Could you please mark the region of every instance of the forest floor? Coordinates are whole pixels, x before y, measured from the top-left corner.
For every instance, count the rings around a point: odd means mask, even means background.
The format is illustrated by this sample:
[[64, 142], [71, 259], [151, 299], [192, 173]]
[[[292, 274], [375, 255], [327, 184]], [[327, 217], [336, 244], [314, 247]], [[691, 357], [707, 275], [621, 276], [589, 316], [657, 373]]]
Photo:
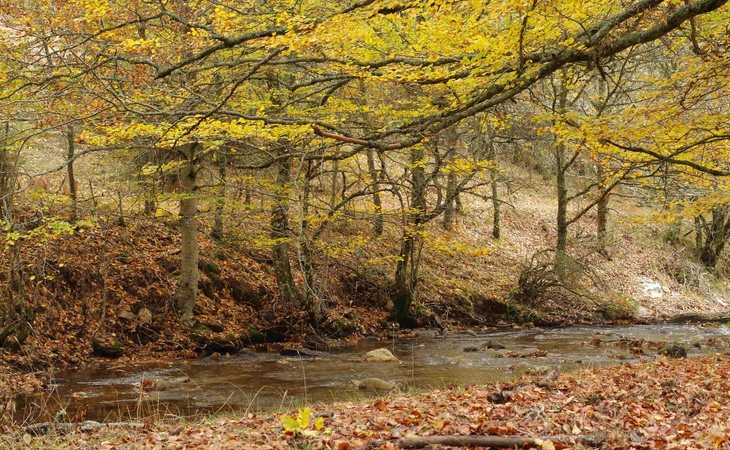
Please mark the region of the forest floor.
[[[679, 360], [661, 358], [651, 362], [600, 369], [585, 370], [556, 377], [525, 377], [509, 383], [447, 388], [423, 394], [410, 395], [392, 393], [376, 400], [311, 406], [312, 416], [283, 428], [282, 415], [270, 413], [259, 415], [243, 412], [242, 417], [222, 416], [199, 421], [145, 422], [132, 426], [102, 427], [89, 432], [73, 431], [69, 434], [35, 437], [21, 433], [5, 436], [5, 444], [11, 448], [178, 449], [204, 448], [217, 449], [380, 449], [413, 448], [419, 443], [416, 437], [432, 439], [436, 436], [470, 437], [504, 437], [507, 443], [528, 442], [531, 448], [553, 449], [568, 448], [717, 449], [730, 447], [730, 358], [727, 354]], [[285, 415], [295, 418], [301, 410]]]
[[[210, 240], [203, 225], [200, 236], [200, 291], [196, 308], [197, 325], [192, 331], [180, 325], [174, 304], [181, 241], [173, 219], [129, 217], [125, 226], [102, 222], [45, 238], [29, 238], [15, 244], [26, 271], [26, 296], [32, 304], [33, 321], [29, 336], [8, 336], [5, 344], [25, 338], [19, 348], [0, 348], [0, 404], [21, 392], [37, 389], [49, 370], [71, 370], [107, 362], [93, 351], [95, 343], [121, 347], [123, 356], [115, 362], [191, 358], [216, 354], [234, 353], [245, 347], [275, 352], [285, 345], [298, 345], [318, 350], [328, 350], [366, 336], [384, 336], [394, 330], [389, 317], [392, 280], [399, 239], [398, 217], [388, 217], [385, 235], [377, 238], [360, 223], [346, 222], [326, 237], [328, 248], [319, 249], [314, 263], [329, 319], [322, 331], [311, 330], [306, 312], [279, 299], [268, 249], [256, 242], [253, 226], [266, 222], [264, 210], [240, 215], [241, 223], [229, 222], [229, 238], [222, 244]], [[479, 203], [466, 203], [452, 230], [445, 232], [437, 222], [426, 231], [416, 312], [425, 328], [440, 324], [452, 331], [524, 324], [559, 325], [663, 320], [682, 313], [709, 314], [727, 312], [730, 293], [728, 282], [699, 268], [687, 245], [667, 242], [664, 236], [667, 225], [651, 220], [648, 210], [616, 200], [608, 256], [597, 253], [589, 235], [596, 218], [587, 215], [572, 231], [570, 252], [575, 258], [578, 275], [573, 293], [557, 289], [522, 303], [513, 300], [520, 273], [536, 261], [533, 257], [552, 245], [554, 205], [537, 187], [506, 199], [512, 205], [503, 211], [501, 240], [491, 239], [490, 207]], [[0, 253], [0, 282], [12, 271], [8, 250]]]

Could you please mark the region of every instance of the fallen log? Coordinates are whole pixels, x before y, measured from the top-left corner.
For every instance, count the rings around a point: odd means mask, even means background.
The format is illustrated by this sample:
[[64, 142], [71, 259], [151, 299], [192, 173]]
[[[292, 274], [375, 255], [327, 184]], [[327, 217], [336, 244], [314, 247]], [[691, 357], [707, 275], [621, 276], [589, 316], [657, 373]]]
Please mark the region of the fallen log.
[[535, 438], [516, 436], [507, 437], [499, 436], [428, 436], [426, 437], [415, 437], [403, 438], [398, 442], [398, 446], [407, 449], [416, 449], [423, 448], [434, 445], [472, 447], [510, 448], [532, 446], [538, 445]]
[[142, 427], [142, 423], [130, 422], [116, 422], [102, 423], [94, 421], [86, 421], [77, 423], [57, 422], [45, 422], [29, 425], [22, 429], [23, 433], [33, 436], [40, 436], [55, 433], [60, 435], [70, 433], [74, 431], [81, 431], [86, 432], [95, 430], [104, 427], [121, 427], [138, 428]]
[[672, 324], [699, 323], [725, 323], [730, 322], [730, 314], [726, 313], [718, 314], [681, 314], [667, 318], [665, 322]]
[[477, 447], [506, 448], [540, 448], [548, 442], [570, 444], [579, 443], [583, 445], [595, 447], [601, 445], [606, 439], [605, 434], [591, 434], [589, 435], [561, 436], [535, 437], [519, 436], [464, 435], [409, 437], [400, 439], [397, 444], [398, 448], [413, 449], [418, 449], [430, 446]]

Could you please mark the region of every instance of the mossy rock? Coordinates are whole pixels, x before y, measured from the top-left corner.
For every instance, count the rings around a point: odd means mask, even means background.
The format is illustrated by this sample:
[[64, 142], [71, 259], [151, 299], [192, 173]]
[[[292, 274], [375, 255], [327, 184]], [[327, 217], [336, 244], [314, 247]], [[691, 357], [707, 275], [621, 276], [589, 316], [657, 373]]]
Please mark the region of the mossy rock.
[[264, 330], [260, 330], [254, 327], [250, 327], [248, 332], [240, 336], [240, 340], [247, 345], [252, 345], [268, 343], [279, 343], [288, 341], [287, 334], [287, 329], [281, 326], [275, 326]]
[[343, 317], [341, 317], [331, 322], [328, 327], [333, 335], [337, 337], [345, 337], [350, 335], [354, 333], [357, 329], [356, 324], [349, 320]]
[[201, 322], [198, 322], [201, 326], [206, 328], [211, 331], [216, 333], [220, 333], [224, 331], [224, 329], [223, 325], [217, 323], [209, 322], [205, 322], [199, 321]]
[[397, 387], [395, 383], [390, 382], [377, 378], [367, 378], [362, 380], [350, 380], [348, 383], [349, 386], [353, 388], [362, 390], [381, 391], [387, 391], [395, 389]]
[[510, 320], [517, 323], [521, 322], [525, 320], [525, 308], [516, 301], [512, 299], [506, 306], [507, 315]]
[[192, 325], [191, 330], [190, 328], [191, 334], [191, 338], [196, 339], [199, 337], [204, 337], [203, 335], [208, 332], [210, 331], [204, 324], [199, 321], [195, 320]]
[[250, 328], [248, 332], [241, 336], [241, 340], [246, 343], [251, 345], [262, 344], [266, 342], [266, 335], [262, 332], [255, 328]]
[[93, 340], [92, 345], [93, 354], [96, 356], [111, 358], [117, 358], [123, 356], [124, 350], [124, 346], [119, 340], [115, 340], [113, 344], [104, 343], [98, 340]]
[[687, 349], [682, 345], [674, 343], [676, 344], [669, 344], [665, 346], [661, 349], [659, 353], [663, 355], [668, 357], [677, 359], [682, 358], [687, 358]]
[[487, 342], [482, 345], [482, 350], [487, 349], [498, 350], [502, 350], [506, 348], [506, 346], [500, 342], [496, 340], [488, 340]]
[[626, 297], [619, 297], [604, 305], [602, 307], [600, 312], [606, 320], [630, 320], [636, 317], [638, 309], [638, 303], [633, 299]]
[[391, 327], [393, 323], [392, 317], [388, 317], [388, 318], [379, 319], [377, 323], [380, 328], [382, 328], [386, 329]]
[[265, 343], [278, 343], [287, 341], [287, 336], [288, 332], [287, 328], [280, 326], [276, 326], [266, 330], [264, 334], [265, 334]]
[[190, 338], [195, 342], [196, 351], [201, 354], [208, 355], [215, 353], [226, 354], [236, 354], [243, 346], [240, 338], [233, 335], [221, 336], [211, 336], [207, 334], [195, 333], [190, 334]]

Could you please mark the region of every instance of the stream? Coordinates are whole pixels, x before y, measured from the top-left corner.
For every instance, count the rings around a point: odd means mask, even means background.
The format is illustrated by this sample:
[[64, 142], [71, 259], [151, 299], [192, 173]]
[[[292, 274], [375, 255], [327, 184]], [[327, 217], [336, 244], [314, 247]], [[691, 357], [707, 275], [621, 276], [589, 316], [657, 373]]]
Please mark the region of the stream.
[[[19, 399], [18, 412], [27, 416], [33, 408], [58, 409], [64, 405], [71, 418], [79, 410], [85, 410], [84, 420], [128, 420], [154, 415], [190, 416], [223, 411], [255, 411], [297, 407], [306, 403], [340, 401], [385, 394], [365, 392], [354, 388], [347, 382], [373, 377], [396, 383], [402, 389], [424, 390], [449, 385], [466, 385], [508, 380], [532, 370], [555, 370], [564, 371], [634, 362], [656, 356], [657, 350], [644, 346], [644, 356], [620, 344], [620, 340], [677, 343], [687, 347], [690, 356], [726, 351], [730, 339], [730, 329], [722, 326], [682, 325], [634, 325], [617, 327], [574, 327], [558, 329], [530, 329], [474, 335], [464, 334], [449, 334], [443, 337], [421, 333], [420, 337], [402, 338], [387, 341], [365, 340], [349, 348], [315, 358], [285, 357], [278, 354], [245, 352], [235, 356], [148, 364], [130, 364], [58, 374], [53, 382], [51, 394]], [[388, 348], [400, 359], [401, 363], [367, 363], [361, 358], [365, 352], [377, 348]], [[466, 347], [480, 347], [490, 340], [500, 342], [507, 349], [465, 352]], [[154, 379], [161, 389], [141, 394], [140, 382]]]

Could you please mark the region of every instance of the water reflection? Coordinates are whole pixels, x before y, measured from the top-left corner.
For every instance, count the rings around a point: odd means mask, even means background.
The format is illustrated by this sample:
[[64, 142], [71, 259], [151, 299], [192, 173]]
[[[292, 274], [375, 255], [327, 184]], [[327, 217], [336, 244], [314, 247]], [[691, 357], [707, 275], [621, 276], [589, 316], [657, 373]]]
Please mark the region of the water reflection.
[[[141, 364], [60, 374], [56, 380], [56, 391], [47, 407], [65, 407], [69, 415], [78, 414], [94, 420], [122, 420], [153, 415], [193, 415], [232, 410], [254, 410], [294, 407], [304, 403], [337, 401], [359, 398], [369, 394], [348, 387], [348, 380], [374, 377], [396, 383], [403, 389], [428, 389], [452, 384], [465, 385], [507, 380], [534, 368], [566, 370], [583, 367], [595, 367], [639, 360], [639, 356], [616, 344], [620, 339], [684, 343], [695, 354], [718, 351], [728, 333], [728, 328], [687, 325], [639, 325], [622, 327], [578, 327], [546, 330], [536, 329], [477, 335], [448, 335], [444, 337], [402, 339], [385, 342], [364, 341], [346, 350], [315, 359], [282, 357], [274, 354], [246, 354], [213, 360], [179, 361], [173, 363]], [[389, 348], [402, 363], [369, 363], [360, 358], [366, 351], [382, 347]], [[489, 340], [498, 341], [507, 349], [471, 352], [463, 352], [466, 347], [479, 347]], [[142, 394], [140, 384], [145, 379], [160, 382], [160, 390]], [[40, 399], [22, 399], [18, 405], [20, 411], [33, 409], [27, 406]], [[522, 353], [535, 350], [548, 353], [542, 357], [519, 357]]]

